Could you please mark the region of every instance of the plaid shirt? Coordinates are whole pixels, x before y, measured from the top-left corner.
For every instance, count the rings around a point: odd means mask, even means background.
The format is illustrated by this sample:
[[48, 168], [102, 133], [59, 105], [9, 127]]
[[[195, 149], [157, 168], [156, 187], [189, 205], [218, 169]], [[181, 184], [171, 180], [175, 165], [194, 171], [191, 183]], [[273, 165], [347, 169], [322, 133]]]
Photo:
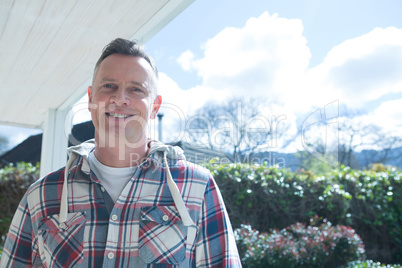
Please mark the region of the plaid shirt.
[[63, 186], [65, 169], [61, 169], [35, 182], [29, 189], [21, 201], [11, 224], [10, 229], [2, 255], [0, 267], [241, 267], [231, 226], [218, 187], [208, 170], [183, 160], [168, 159], [170, 171], [194, 224], [190, 226], [184, 226], [174, 202], [166, 180], [166, 169], [161, 163], [159, 152], [150, 156], [136, 171], [115, 204], [94, 174], [90, 172], [87, 160], [82, 156], [77, 158], [69, 169], [68, 182], [68, 211], [66, 223], [59, 223], [60, 200]]

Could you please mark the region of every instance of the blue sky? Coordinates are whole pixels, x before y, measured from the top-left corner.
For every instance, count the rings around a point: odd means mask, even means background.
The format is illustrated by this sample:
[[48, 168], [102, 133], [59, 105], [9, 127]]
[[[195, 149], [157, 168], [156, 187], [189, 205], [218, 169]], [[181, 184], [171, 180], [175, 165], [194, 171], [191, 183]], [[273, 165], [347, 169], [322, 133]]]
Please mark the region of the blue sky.
[[[297, 133], [298, 125], [317, 109], [337, 109], [339, 121], [346, 120], [343, 111], [356, 115], [352, 120], [358, 124], [377, 124], [389, 133], [400, 134], [402, 113], [399, 108], [402, 103], [402, 20], [399, 13], [402, 8], [400, 1], [290, 1], [201, 1], [197, 0], [147, 43], [148, 50], [155, 58], [161, 72], [161, 92], [166, 103], [173, 104], [185, 114], [194, 110], [211, 101], [222, 101], [233, 96], [250, 96], [267, 99], [268, 113], [278, 116], [286, 115], [290, 133]], [[165, 110], [171, 121], [167, 118], [167, 125], [173, 125], [178, 118], [170, 111]]]
[[171, 22], [147, 43], [148, 50], [154, 57], [160, 69], [168, 74], [184, 88], [188, 88], [195, 85], [201, 80], [195, 75], [184, 74], [175, 61], [185, 50], [190, 49], [198, 56], [202, 56], [202, 46], [207, 40], [212, 38], [227, 27], [243, 27], [248, 19], [252, 17], [258, 17], [264, 12], [271, 14], [278, 14], [281, 18], [294, 19], [300, 19], [303, 23], [303, 34], [307, 40], [307, 44], [312, 53], [309, 65], [311, 67], [320, 64], [330, 49], [346, 40], [365, 34], [377, 27], [385, 28], [391, 26], [402, 28], [402, 20], [399, 12], [402, 8], [402, 2], [397, 0], [384, 1], [362, 0], [345, 1], [347, 0], [331, 1], [309, 0], [305, 1], [293, 0], [276, 0], [272, 1], [256, 0], [247, 1], [237, 0], [223, 0], [219, 1], [207, 0], [196, 0], [183, 12]]
[[[249, 0], [196, 0], [150, 40], [146, 44], [147, 49], [154, 58], [161, 74], [161, 93], [166, 104], [176, 107], [184, 113], [193, 111], [210, 101], [226, 99], [234, 95], [263, 97], [276, 102], [270, 109], [271, 114], [286, 115], [292, 131], [296, 131], [295, 121], [317, 109], [336, 102], [338, 106], [359, 111], [360, 117], [353, 120], [373, 122], [395, 132], [401, 127], [402, 83], [402, 20], [400, 16], [402, 2], [398, 0], [375, 1], [371, 0], [340, 0], [336, 1], [302, 0]], [[30, 130], [0, 126], [0, 135], [8, 136], [12, 146], [39, 130]], [[166, 127], [174, 126], [175, 116], [169, 117], [170, 111], [165, 109]]]

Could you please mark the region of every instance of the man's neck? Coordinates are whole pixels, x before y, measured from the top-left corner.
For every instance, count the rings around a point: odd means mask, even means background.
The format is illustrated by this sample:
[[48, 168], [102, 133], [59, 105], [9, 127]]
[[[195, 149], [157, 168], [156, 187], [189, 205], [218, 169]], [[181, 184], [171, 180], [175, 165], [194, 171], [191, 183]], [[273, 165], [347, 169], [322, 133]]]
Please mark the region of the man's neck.
[[141, 164], [144, 160], [148, 154], [149, 149], [148, 144], [146, 140], [143, 142], [135, 144], [137, 145], [133, 148], [117, 142], [111, 146], [110, 144], [99, 144], [95, 138], [95, 149], [94, 153], [99, 162], [107, 166], [112, 167], [128, 167], [137, 166]]

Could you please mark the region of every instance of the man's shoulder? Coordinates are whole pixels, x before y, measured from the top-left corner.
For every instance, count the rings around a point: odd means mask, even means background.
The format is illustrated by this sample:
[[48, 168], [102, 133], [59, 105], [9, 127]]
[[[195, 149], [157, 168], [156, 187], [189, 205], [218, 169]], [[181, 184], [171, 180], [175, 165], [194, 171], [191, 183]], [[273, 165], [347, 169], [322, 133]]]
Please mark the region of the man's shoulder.
[[64, 167], [52, 172], [42, 177], [36, 181], [29, 187], [28, 192], [29, 193], [31, 193], [35, 191], [40, 190], [44, 187], [48, 189], [55, 186], [57, 187], [61, 182], [61, 185], [64, 181]]
[[64, 168], [61, 168], [44, 176], [33, 183], [28, 189], [26, 193], [26, 199], [27, 205], [30, 211], [32, 219], [36, 221], [43, 217], [43, 215], [47, 215], [51, 214], [58, 213], [59, 209], [59, 201], [62, 191], [64, 179]]
[[40, 179], [47, 181], [63, 180], [64, 178], [65, 167], [63, 167], [46, 175], [42, 178]]
[[198, 164], [184, 160], [179, 160], [178, 162], [179, 168], [186, 170], [189, 176], [207, 181], [212, 177], [211, 172], [206, 168]]

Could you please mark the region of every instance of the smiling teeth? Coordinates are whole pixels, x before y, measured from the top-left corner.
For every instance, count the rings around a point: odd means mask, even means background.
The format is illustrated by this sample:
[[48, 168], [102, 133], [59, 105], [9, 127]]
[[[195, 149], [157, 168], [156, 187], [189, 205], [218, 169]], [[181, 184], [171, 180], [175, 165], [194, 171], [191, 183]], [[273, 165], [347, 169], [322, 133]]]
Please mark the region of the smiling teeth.
[[126, 118], [130, 116], [130, 115], [123, 114], [113, 113], [109, 113], [109, 116], [117, 118]]

